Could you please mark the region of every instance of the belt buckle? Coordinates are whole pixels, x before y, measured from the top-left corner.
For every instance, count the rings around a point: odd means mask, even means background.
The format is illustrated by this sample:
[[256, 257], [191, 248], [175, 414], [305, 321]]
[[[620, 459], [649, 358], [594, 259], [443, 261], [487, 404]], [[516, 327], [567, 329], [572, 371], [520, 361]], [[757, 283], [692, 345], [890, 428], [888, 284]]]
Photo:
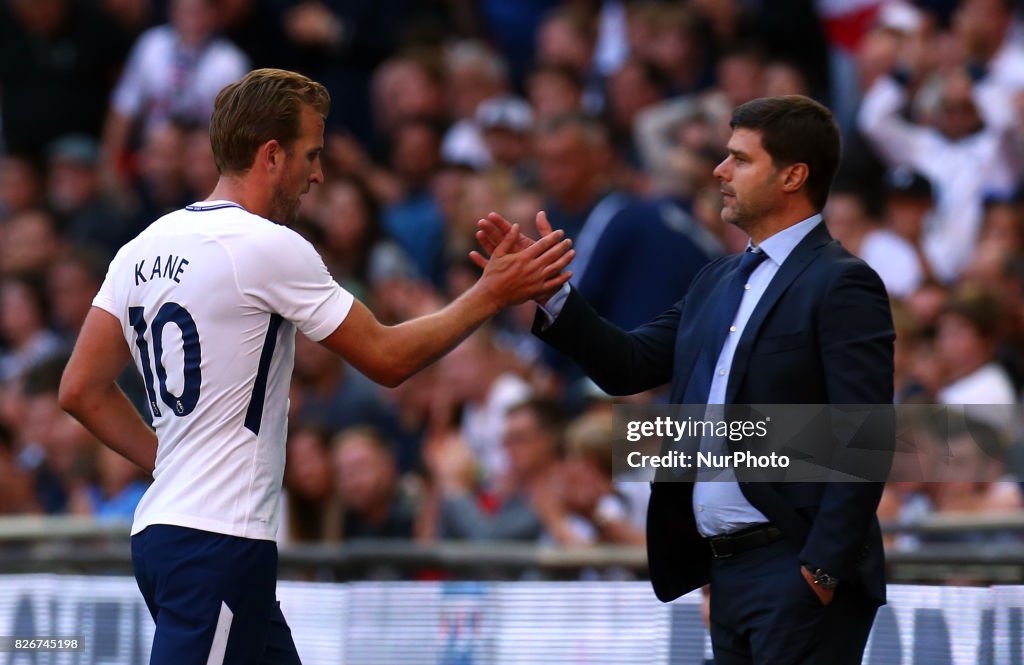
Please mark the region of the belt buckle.
[[[733, 544], [728, 536], [722, 537], [715, 537], [708, 539], [709, 544], [713, 557], [719, 559], [732, 557], [735, 553]], [[719, 548], [724, 545], [728, 545], [728, 548], [723, 548], [720, 552]], [[717, 539], [719, 547], [715, 547]]]

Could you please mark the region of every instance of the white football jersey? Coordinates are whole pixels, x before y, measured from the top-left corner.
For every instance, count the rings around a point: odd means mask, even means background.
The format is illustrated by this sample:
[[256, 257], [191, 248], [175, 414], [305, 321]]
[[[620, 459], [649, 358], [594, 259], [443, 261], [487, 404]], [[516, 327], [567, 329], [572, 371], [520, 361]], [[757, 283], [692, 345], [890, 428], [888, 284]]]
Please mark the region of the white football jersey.
[[132, 534], [152, 524], [169, 524], [253, 539], [274, 540], [278, 528], [279, 497], [284, 471], [288, 396], [294, 357], [295, 328], [318, 342], [340, 326], [352, 307], [353, 297], [333, 280], [319, 255], [308, 242], [292, 230], [255, 215], [228, 201], [200, 202], [160, 218], [118, 252], [93, 303], [117, 317], [144, 382], [159, 443], [153, 481], [136, 510]]

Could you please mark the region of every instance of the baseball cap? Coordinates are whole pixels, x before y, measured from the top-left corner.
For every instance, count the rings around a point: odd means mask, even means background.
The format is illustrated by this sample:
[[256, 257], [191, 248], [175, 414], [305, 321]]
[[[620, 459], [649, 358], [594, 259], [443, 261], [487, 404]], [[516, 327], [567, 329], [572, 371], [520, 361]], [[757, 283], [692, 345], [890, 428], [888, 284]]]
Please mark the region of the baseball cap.
[[484, 101], [478, 106], [475, 116], [476, 121], [482, 129], [493, 129], [497, 128], [510, 130], [519, 133], [525, 133], [531, 131], [533, 124], [533, 114], [531, 106], [525, 101], [516, 97], [505, 96], [488, 99]]
[[54, 140], [49, 146], [47, 153], [50, 161], [61, 161], [70, 162], [84, 166], [94, 166], [98, 163], [99, 155], [99, 146], [96, 140], [88, 135], [80, 134], [69, 134]]
[[897, 167], [890, 170], [887, 174], [885, 180], [887, 194], [920, 199], [930, 199], [934, 198], [932, 185], [928, 178], [916, 171], [908, 167]]
[[912, 4], [898, 0], [897, 1], [884, 3], [879, 9], [877, 17], [876, 24], [880, 27], [898, 32], [907, 33], [915, 32], [920, 29], [924, 21], [924, 17], [921, 11]]

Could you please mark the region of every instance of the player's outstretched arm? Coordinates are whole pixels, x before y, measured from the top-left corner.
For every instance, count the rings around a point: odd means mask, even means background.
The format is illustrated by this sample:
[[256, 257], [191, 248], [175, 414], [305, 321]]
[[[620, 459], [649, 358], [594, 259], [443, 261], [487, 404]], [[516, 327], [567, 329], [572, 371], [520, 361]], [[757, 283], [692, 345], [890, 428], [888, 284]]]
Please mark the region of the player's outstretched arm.
[[150, 473], [154, 470], [158, 439], [115, 382], [131, 358], [119, 321], [107, 311], [93, 306], [88, 314], [62, 378], [59, 391], [59, 405], [78, 420], [103, 443]]
[[518, 225], [512, 225], [486, 262], [483, 274], [474, 285], [442, 310], [395, 326], [383, 326], [364, 305], [356, 301], [344, 322], [321, 343], [344, 358], [371, 379], [387, 386], [395, 386], [452, 349], [483, 322], [506, 307], [524, 302], [545, 293], [556, 290], [571, 277], [571, 273], [563, 271], [575, 255], [570, 241], [562, 239], [562, 231], [552, 233], [517, 250], [517, 243], [522, 237]]

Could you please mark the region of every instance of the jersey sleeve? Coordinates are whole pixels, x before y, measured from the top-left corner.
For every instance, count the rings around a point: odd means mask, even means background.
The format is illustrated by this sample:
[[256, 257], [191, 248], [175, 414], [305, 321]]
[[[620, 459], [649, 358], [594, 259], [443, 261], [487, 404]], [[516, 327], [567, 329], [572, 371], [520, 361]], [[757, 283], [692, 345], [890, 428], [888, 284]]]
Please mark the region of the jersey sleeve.
[[239, 288], [244, 295], [268, 311], [275, 313], [290, 321], [311, 340], [318, 342], [327, 337], [344, 321], [354, 303], [354, 296], [337, 284], [330, 274], [322, 259], [310, 243], [289, 228], [274, 225], [260, 233], [245, 256], [235, 256]]
[[120, 319], [123, 308], [118, 305], [115, 285], [116, 283], [117, 268], [123, 250], [121, 250], [110, 263], [105, 277], [97, 293], [93, 298], [92, 305], [108, 312]]

